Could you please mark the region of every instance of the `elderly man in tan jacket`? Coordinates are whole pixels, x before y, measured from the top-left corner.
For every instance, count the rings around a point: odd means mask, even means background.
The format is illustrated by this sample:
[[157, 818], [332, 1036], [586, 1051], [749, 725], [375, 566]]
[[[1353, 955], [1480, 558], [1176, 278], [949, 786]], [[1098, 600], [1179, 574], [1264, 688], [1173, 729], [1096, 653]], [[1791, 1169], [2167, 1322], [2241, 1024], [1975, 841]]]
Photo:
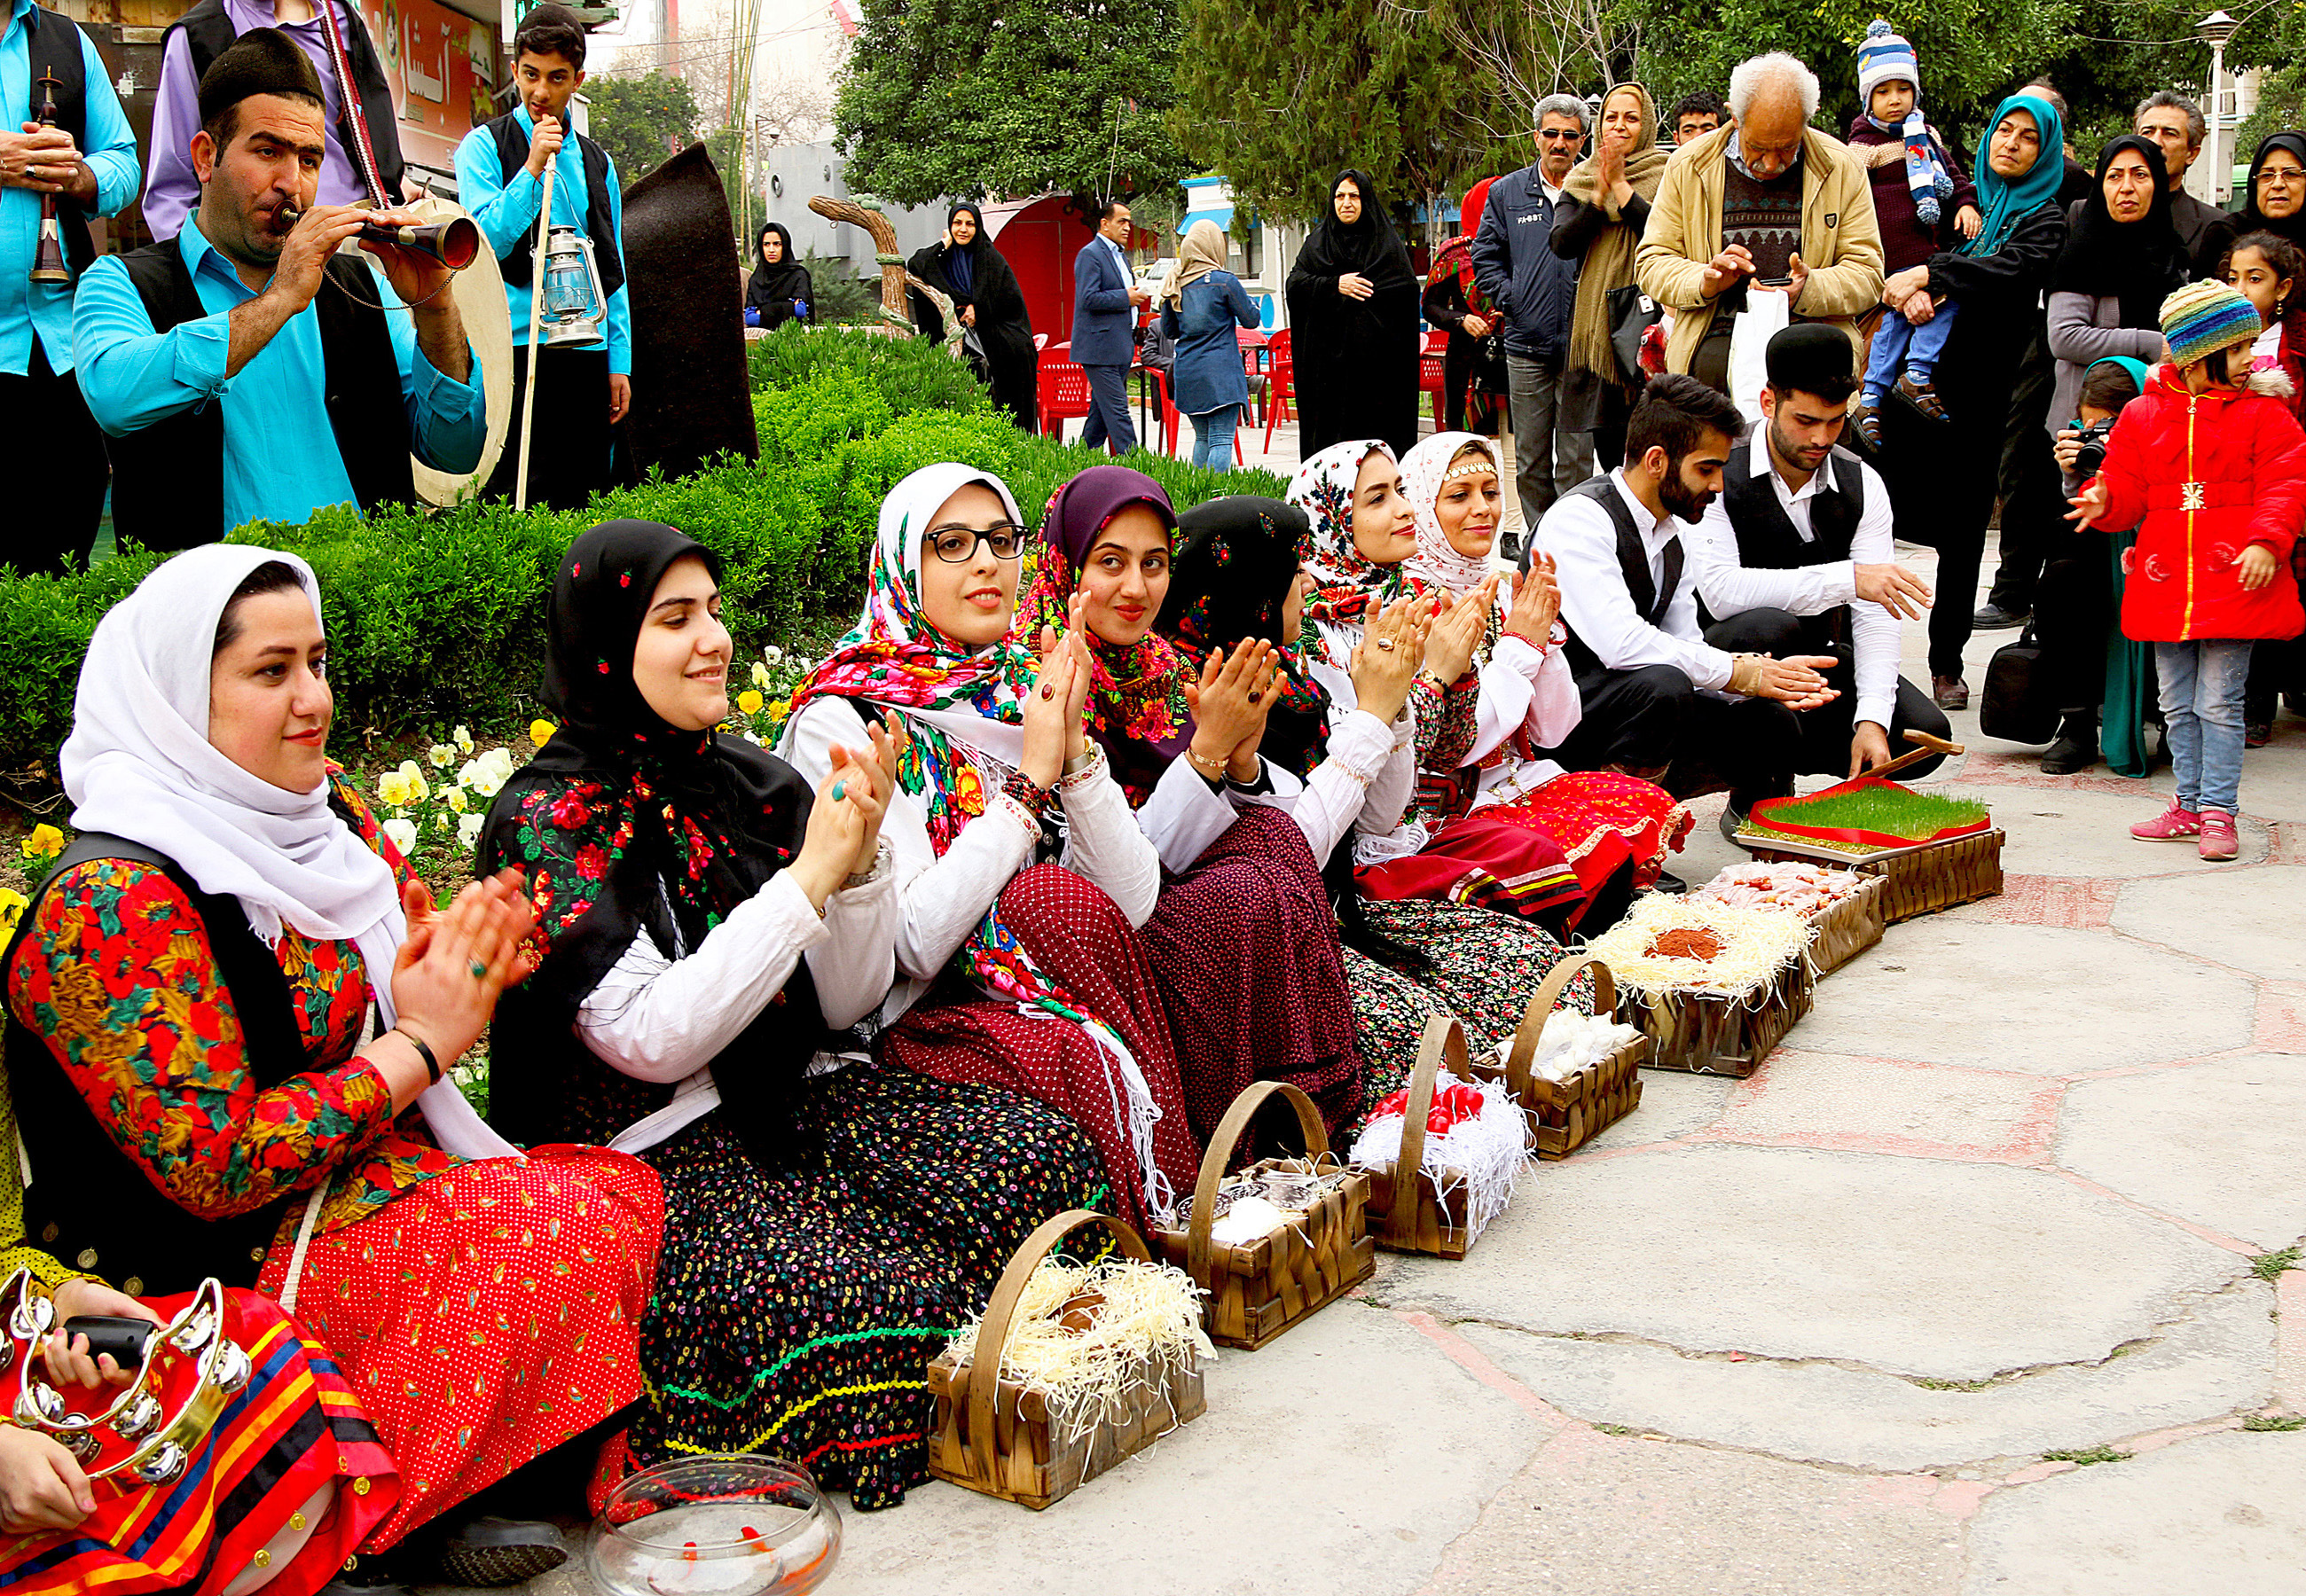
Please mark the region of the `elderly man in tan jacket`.
[[1883, 286], [1883, 252], [1866, 167], [1845, 144], [1807, 124], [1820, 101], [1818, 78], [1792, 55], [1773, 52], [1740, 63], [1731, 75], [1730, 102], [1735, 122], [1678, 149], [1666, 169], [1636, 257], [1636, 276], [1643, 291], [1676, 312], [1665, 355], [1668, 367], [1726, 388], [1730, 327], [1752, 294], [1776, 291], [1789, 294], [1791, 320], [1839, 323], [1858, 342], [1854, 320], [1877, 304]]

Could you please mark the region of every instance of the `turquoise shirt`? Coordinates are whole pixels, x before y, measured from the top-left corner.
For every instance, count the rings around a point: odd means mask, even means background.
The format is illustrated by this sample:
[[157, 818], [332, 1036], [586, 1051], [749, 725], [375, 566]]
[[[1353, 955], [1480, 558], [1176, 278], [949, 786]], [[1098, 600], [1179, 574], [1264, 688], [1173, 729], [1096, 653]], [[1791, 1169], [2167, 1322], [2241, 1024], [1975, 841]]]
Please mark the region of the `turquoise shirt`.
[[[36, 331], [51, 371], [61, 373], [73, 370], [73, 286], [30, 283], [27, 278], [36, 256], [43, 196], [25, 188], [0, 187], [0, 373], [27, 374]], [[135, 141], [103, 62], [81, 30], [52, 15], [38, 19], [38, 28], [66, 28], [77, 38], [84, 79], [81, 154], [98, 181], [95, 215], [112, 217], [136, 196], [140, 175]], [[0, 27], [0, 126], [15, 132], [35, 117], [27, 27], [33, 0], [14, 0]]]
[[[494, 134], [485, 125], [474, 129], [458, 146], [455, 158], [459, 201], [474, 219], [500, 260], [526, 237], [534, 243], [542, 201], [542, 181], [522, 166], [507, 183]], [[554, 161], [553, 223], [585, 231], [589, 199], [582, 147], [574, 137], [567, 139]], [[630, 375], [632, 363], [628, 285], [621, 285], [608, 297], [605, 342], [611, 374]], [[531, 286], [508, 283], [506, 286], [514, 346], [526, 347], [531, 314]], [[611, 158], [606, 175], [607, 196], [619, 263], [622, 265], [621, 198], [618, 174]], [[523, 133], [533, 138], [534, 124], [524, 104], [514, 111]], [[602, 347], [597, 343], [568, 347]], [[541, 275], [541, 260], [531, 279]]]
[[[194, 210], [175, 239], [207, 315], [158, 334], [121, 260], [102, 257], [85, 274], [74, 305], [73, 340], [83, 397], [104, 432], [116, 438], [213, 402], [221, 402], [224, 431], [222, 534], [255, 519], [297, 525], [323, 507], [356, 500], [327, 415], [325, 370], [317, 309], [308, 303], [234, 376], [226, 377], [231, 311], [256, 297], [226, 259], [208, 245]], [[488, 436], [484, 394], [477, 383], [451, 380], [435, 369], [419, 348], [413, 318], [380, 270], [371, 274], [392, 337], [414, 453], [429, 465], [453, 474], [475, 470]], [[322, 294], [339, 291], [324, 280]]]

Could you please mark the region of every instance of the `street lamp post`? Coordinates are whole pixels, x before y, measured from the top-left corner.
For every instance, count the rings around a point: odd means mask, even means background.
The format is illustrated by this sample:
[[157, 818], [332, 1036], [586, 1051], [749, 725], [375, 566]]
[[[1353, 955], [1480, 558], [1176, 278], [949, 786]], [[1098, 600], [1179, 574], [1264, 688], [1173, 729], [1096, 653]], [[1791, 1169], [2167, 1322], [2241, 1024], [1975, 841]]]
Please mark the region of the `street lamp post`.
[[2214, 201], [2224, 209], [2231, 201], [2231, 163], [2223, 157], [2223, 47], [2240, 24], [2222, 8], [2201, 19], [2195, 26], [2197, 37], [2210, 46], [2213, 55], [2209, 88], [2209, 140]]

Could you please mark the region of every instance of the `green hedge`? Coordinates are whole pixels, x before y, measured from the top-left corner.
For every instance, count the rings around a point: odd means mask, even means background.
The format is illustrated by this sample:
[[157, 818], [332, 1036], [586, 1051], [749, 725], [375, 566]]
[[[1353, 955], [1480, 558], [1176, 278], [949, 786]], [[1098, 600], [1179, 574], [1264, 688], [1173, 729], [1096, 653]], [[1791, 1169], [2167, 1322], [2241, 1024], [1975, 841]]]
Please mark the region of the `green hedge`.
[[[566, 547], [589, 524], [615, 516], [657, 520], [680, 527], [723, 557], [729, 619], [743, 646], [759, 648], [807, 619], [845, 620], [855, 611], [881, 498], [898, 479], [924, 465], [955, 458], [987, 468], [1007, 480], [1033, 525], [1058, 483], [1104, 457], [1019, 432], [994, 411], [981, 388], [949, 355], [919, 342], [787, 327], [750, 349], [761, 453], [756, 465], [730, 458], [688, 477], [611, 491], [580, 513], [515, 512], [502, 500], [433, 512], [391, 509], [366, 521], [347, 509], [325, 510], [300, 526], [252, 524], [234, 540], [294, 550], [312, 563], [322, 585], [337, 698], [338, 757], [349, 756], [356, 740], [527, 716], [540, 677], [546, 592]], [[61, 578], [0, 573], [0, 636], [7, 639], [8, 667], [0, 673], [0, 773], [44, 778], [67, 730], [80, 661], [98, 619], [162, 558], [134, 550], [84, 573]], [[1143, 453], [1129, 461], [1160, 480], [1181, 506], [1227, 492], [1283, 492], [1279, 479], [1262, 472], [1217, 474]]]

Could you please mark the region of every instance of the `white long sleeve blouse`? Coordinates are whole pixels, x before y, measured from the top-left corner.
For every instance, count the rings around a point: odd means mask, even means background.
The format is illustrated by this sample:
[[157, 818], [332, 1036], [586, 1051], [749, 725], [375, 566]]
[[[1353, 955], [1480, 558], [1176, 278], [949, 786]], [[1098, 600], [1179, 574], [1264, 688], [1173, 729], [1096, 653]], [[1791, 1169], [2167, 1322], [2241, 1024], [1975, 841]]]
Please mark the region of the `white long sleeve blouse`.
[[[719, 1104], [709, 1065], [775, 999], [805, 956], [824, 1020], [834, 1030], [852, 1025], [878, 1005], [893, 980], [897, 902], [891, 850], [884, 838], [867, 881], [832, 894], [821, 918], [789, 873], [780, 873], [708, 933], [694, 949], [664, 950], [644, 931], [579, 1006], [576, 1028], [589, 1050], [618, 1071], [635, 1079], [677, 1087], [673, 1103], [619, 1133], [610, 1144], [618, 1151], [636, 1152], [658, 1144]], [[822, 1054], [817, 1067], [839, 1067]]]
[[[894, 854], [895, 898], [894, 983], [875, 998], [883, 1024], [893, 1023], [918, 1001], [1014, 876], [1032, 862], [1043, 832], [1028, 810], [1001, 790], [1011, 771], [994, 755], [955, 740], [954, 751], [975, 761], [986, 798], [986, 812], [967, 823], [941, 858], [933, 849], [923, 800], [899, 789], [884, 821], [881, 835]], [[1063, 820], [1063, 846], [1058, 861], [1106, 892], [1133, 927], [1142, 926], [1154, 911], [1160, 887], [1161, 861], [1152, 840], [1140, 828], [1100, 750], [1092, 744], [1089, 764], [1059, 781], [1056, 791]], [[822, 697], [812, 700], [793, 718], [780, 746], [781, 754], [814, 785], [830, 772], [834, 746], [861, 747], [868, 740], [865, 722], [849, 698]]]

